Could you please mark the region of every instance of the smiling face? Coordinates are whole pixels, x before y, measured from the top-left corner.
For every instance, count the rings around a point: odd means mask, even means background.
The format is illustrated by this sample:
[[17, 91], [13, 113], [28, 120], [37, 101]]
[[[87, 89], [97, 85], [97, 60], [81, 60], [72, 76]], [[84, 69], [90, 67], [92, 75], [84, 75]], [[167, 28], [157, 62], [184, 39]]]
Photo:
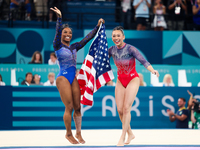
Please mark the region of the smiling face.
[[61, 41], [66, 44], [69, 44], [72, 38], [72, 30], [69, 28], [64, 28], [62, 31]]
[[120, 48], [121, 47], [124, 45], [124, 41], [122, 41], [126, 38], [125, 37], [121, 30], [114, 30], [112, 33], [112, 40], [116, 46]]

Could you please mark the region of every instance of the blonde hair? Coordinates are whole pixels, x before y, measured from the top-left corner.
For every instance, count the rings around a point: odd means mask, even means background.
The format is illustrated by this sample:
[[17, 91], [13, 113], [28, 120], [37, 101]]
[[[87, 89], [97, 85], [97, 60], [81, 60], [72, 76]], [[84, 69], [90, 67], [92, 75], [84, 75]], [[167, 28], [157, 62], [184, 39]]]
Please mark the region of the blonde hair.
[[50, 76], [55, 76], [55, 73], [51, 72], [48, 74], [48, 78]]
[[171, 80], [171, 82], [169, 82], [174, 84], [173, 81], [172, 76], [170, 74], [166, 74], [163, 79], [163, 83], [167, 83], [167, 78], [170, 78]]

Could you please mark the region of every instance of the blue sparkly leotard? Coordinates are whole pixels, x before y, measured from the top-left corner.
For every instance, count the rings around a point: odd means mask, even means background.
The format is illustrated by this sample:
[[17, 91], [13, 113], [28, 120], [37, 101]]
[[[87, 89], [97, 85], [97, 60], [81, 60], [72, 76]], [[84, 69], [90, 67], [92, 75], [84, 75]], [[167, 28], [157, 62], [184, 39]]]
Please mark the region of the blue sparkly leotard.
[[62, 19], [60, 18], [57, 19], [56, 30], [56, 34], [53, 43], [54, 50], [59, 62], [60, 70], [59, 74], [56, 77], [63, 76], [72, 84], [73, 81], [75, 77], [76, 67], [77, 51], [81, 49], [84, 46], [94, 37], [97, 32], [99, 27], [97, 26], [84, 38], [79, 42], [77, 42], [69, 46], [69, 47], [61, 43], [62, 26]]

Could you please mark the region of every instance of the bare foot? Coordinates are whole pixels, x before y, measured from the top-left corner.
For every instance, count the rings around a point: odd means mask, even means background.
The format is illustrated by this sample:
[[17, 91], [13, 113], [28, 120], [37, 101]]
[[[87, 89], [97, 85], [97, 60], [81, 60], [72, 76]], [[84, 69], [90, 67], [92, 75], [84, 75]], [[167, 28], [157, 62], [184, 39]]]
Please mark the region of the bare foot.
[[66, 139], [72, 144], [79, 144], [79, 142], [72, 136], [74, 135], [65, 135]]
[[85, 142], [82, 137], [81, 134], [76, 134], [75, 136], [81, 144], [84, 144]]
[[118, 142], [117, 146], [124, 146], [124, 138], [120, 138], [119, 142]]
[[125, 144], [129, 144], [131, 141], [132, 140], [136, 137], [135, 136], [134, 134], [130, 134], [129, 136], [128, 134], [128, 138], [126, 142], [125, 143]]

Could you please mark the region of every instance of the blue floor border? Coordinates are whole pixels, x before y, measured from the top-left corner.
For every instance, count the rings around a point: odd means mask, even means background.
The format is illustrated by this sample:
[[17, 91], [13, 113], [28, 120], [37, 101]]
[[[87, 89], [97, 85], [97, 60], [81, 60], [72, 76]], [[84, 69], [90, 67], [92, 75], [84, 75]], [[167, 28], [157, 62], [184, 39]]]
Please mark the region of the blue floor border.
[[[115, 147], [119, 147], [117, 146], [23, 146], [25, 147], [21, 146], [19, 147], [0, 147], [0, 149], [7, 149], [14, 148], [12, 149], [19, 148], [104, 148], [108, 147], [106, 148]], [[126, 145], [123, 147], [200, 147], [200, 145]]]

